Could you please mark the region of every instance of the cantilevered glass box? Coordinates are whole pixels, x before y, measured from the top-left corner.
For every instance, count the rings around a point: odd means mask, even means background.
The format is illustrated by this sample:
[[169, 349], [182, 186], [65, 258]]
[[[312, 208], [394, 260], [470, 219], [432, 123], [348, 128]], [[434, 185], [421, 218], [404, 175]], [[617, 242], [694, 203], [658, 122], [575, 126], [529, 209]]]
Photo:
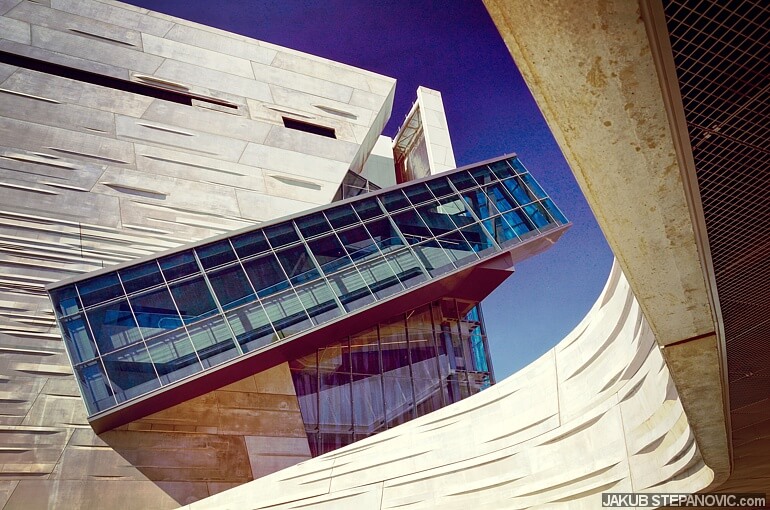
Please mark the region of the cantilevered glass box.
[[564, 216], [515, 156], [509, 156], [354, 198], [147, 258], [50, 285], [48, 289], [92, 424], [97, 429], [108, 428], [203, 393], [275, 363], [294, 360], [345, 334], [349, 335], [383, 319], [440, 298], [447, 289], [468, 286], [468, 294], [486, 287], [483, 279], [476, 278], [484, 268], [499, 270], [552, 244], [569, 224]]

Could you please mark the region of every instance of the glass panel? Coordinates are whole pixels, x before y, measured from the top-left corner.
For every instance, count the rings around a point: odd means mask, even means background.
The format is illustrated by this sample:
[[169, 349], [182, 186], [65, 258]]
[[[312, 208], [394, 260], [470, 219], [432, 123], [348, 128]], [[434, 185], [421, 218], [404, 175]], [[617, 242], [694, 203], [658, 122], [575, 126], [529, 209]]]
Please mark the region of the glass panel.
[[215, 267], [234, 261], [236, 257], [230, 245], [229, 241], [226, 239], [211, 244], [196, 248], [196, 252], [204, 269], [209, 269]]
[[493, 233], [494, 237], [498, 244], [502, 245], [506, 245], [510, 244], [509, 241], [520, 241], [514, 230], [502, 216], [496, 216], [483, 222], [484, 226], [489, 232]]
[[520, 174], [528, 172], [524, 166], [518, 158], [514, 158], [513, 160], [510, 160], [510, 163], [513, 168], [517, 174]]
[[439, 244], [453, 261], [457, 267], [470, 263], [478, 259], [478, 257], [469, 244], [465, 239], [460, 232], [456, 231], [437, 240]]
[[372, 375], [366, 376], [354, 374], [352, 386], [353, 392], [352, 403], [353, 401], [353, 416], [354, 428], [357, 439], [369, 436], [383, 429], [385, 421], [384, 404], [381, 375]]
[[494, 249], [497, 251], [494, 243], [485, 229], [482, 228], [480, 224], [477, 223], [461, 229], [461, 231], [473, 250], [478, 253], [484, 252], [489, 249]]
[[545, 211], [540, 203], [533, 203], [523, 207], [523, 209], [527, 215], [535, 224], [539, 228], [547, 226], [550, 223], [545, 213]]
[[315, 257], [323, 272], [328, 274], [333, 272], [352, 263], [345, 250], [335, 235], [331, 235], [308, 242], [308, 246]]
[[89, 415], [91, 415], [108, 408], [116, 405], [112, 390], [109, 386], [103, 367], [100, 361], [96, 360], [74, 368], [85, 400]]
[[380, 256], [380, 252], [378, 251], [374, 241], [369, 234], [366, 228], [362, 226], [338, 232], [338, 235], [343, 245], [353, 261], [359, 261], [363, 259]]
[[198, 360], [189, 337], [183, 328], [172, 333], [159, 337], [147, 342], [148, 350], [162, 384], [165, 385], [201, 371], [202, 367]]
[[150, 288], [163, 283], [163, 277], [158, 266], [157, 261], [153, 260], [146, 263], [119, 271], [120, 278], [127, 293], [135, 292]]
[[529, 194], [522, 186], [518, 179], [519, 178], [514, 177], [503, 181], [503, 184], [508, 190], [516, 201], [520, 204], [526, 204], [532, 201], [532, 199]]
[[514, 209], [517, 205], [505, 188], [499, 184], [494, 185], [484, 188], [484, 189], [492, 204], [494, 204], [496, 208], [499, 212], [505, 212]]
[[476, 182], [470, 175], [467, 171], [461, 171], [448, 176], [448, 177], [454, 186], [460, 191], [462, 191], [476, 186]]
[[463, 193], [462, 195], [468, 205], [479, 219], [485, 220], [497, 212], [494, 209], [490, 207], [488, 199], [486, 195], [479, 189]]
[[382, 299], [404, 289], [395, 273], [393, 269], [383, 257], [380, 256], [371, 260], [362, 261], [357, 264], [357, 268], [372, 292], [380, 299]]
[[414, 414], [412, 387], [412, 382], [411, 378], [392, 377], [385, 375], [383, 380], [387, 423], [388, 429], [406, 422], [413, 418]]
[[411, 203], [416, 205], [434, 199], [433, 195], [428, 188], [424, 183], [418, 183], [403, 189], [404, 193], [409, 199]]
[[545, 207], [550, 214], [551, 217], [557, 222], [561, 224], [569, 223], [567, 219], [556, 206], [551, 199], [547, 199], [542, 202]]
[[146, 339], [166, 331], [176, 329], [182, 326], [182, 322], [169, 293], [168, 289], [164, 286], [150, 292], [129, 298], [130, 303], [140, 330], [144, 338]]
[[103, 356], [103, 362], [113, 390], [118, 403], [122, 402], [149, 392], [161, 386], [145, 345], [141, 342], [124, 349]]
[[[430, 379], [437, 380], [439, 376], [435, 347], [433, 341], [433, 335], [432, 331], [413, 330], [409, 328], [409, 345], [412, 367], [412, 374], [414, 379]], [[420, 396], [418, 393], [418, 400]]]
[[217, 365], [238, 355], [239, 353], [234, 342], [230, 330], [221, 317], [215, 317], [210, 320], [198, 323], [188, 328], [191, 340], [204, 367], [207, 368]]
[[228, 310], [257, 299], [242, 268], [238, 265], [233, 265], [207, 274], [209, 281], [220, 304], [223, 310]]
[[200, 270], [199, 269], [192, 252], [189, 250], [184, 252], [172, 255], [159, 259], [160, 266], [167, 281], [173, 280], [196, 273]]
[[418, 208], [418, 212], [421, 218], [428, 227], [434, 236], [440, 236], [456, 229], [456, 227], [449, 215], [444, 212], [442, 207], [436, 202], [432, 204], [424, 205]]
[[279, 251], [276, 255], [291, 282], [296, 285], [315, 279], [319, 278], [319, 273], [315, 265], [309, 255], [304, 245], [300, 245]]
[[78, 315], [61, 320], [62, 328], [61, 327], [62, 335], [67, 345], [67, 349], [72, 359], [73, 365], [96, 357], [96, 347], [84, 320], [82, 314]]
[[351, 368], [353, 373], [371, 375], [380, 373], [380, 367], [378, 335], [377, 327], [373, 327], [351, 336]]
[[175, 283], [170, 285], [170, 290], [184, 323], [189, 324], [197, 321], [212, 315], [218, 311], [214, 300], [202, 276], [198, 276], [191, 279]]
[[349, 373], [331, 372], [320, 371], [319, 428], [323, 431], [349, 433], [352, 425], [352, 412], [351, 379]]
[[263, 232], [267, 238], [270, 244], [274, 248], [278, 248], [299, 241], [299, 238], [294, 228], [293, 223], [291, 221], [267, 227], [263, 229]]
[[313, 214], [296, 219], [295, 222], [300, 231], [305, 238], [311, 238], [331, 231], [331, 227], [322, 212]]
[[401, 190], [395, 190], [390, 192], [382, 194], [378, 197], [386, 210], [386, 211], [391, 212], [399, 210], [410, 206], [410, 202], [406, 198]]
[[410, 250], [402, 250], [397, 252], [389, 253], [385, 258], [396, 273], [396, 275], [405, 287], [408, 288], [418, 284], [426, 280], [427, 278], [422, 267]]
[[116, 302], [96, 307], [86, 312], [90, 324], [101, 355], [106, 353], [141, 340], [140, 335], [126, 299], [122, 299]]
[[330, 283], [339, 300], [347, 311], [352, 311], [373, 302], [375, 298], [367, 287], [364, 281], [355, 268], [350, 268], [337, 273], [328, 277]]
[[436, 240], [430, 240], [425, 242], [415, 245], [413, 249], [424, 266], [433, 277], [454, 269], [452, 262]]
[[296, 334], [312, 327], [312, 324], [299, 299], [292, 289], [271, 297], [262, 302], [266, 312], [280, 339]]
[[243, 262], [243, 265], [253, 286], [257, 292], [259, 297], [265, 297], [281, 291], [289, 287], [288, 281], [279, 263], [274, 254], [271, 253]]
[[404, 243], [397, 231], [388, 219], [381, 219], [364, 224], [366, 228], [375, 242], [376, 245], [383, 253], [404, 247]]
[[383, 373], [392, 377], [410, 377], [409, 364], [409, 356], [405, 323], [403, 316], [399, 316], [390, 321], [380, 324], [379, 328]]
[[333, 227], [338, 228], [344, 228], [360, 222], [357, 216], [350, 205], [346, 204], [329, 210], [325, 212], [327, 218]]
[[269, 322], [265, 311], [260, 303], [252, 303], [248, 305], [227, 313], [228, 322], [234, 332], [243, 352], [251, 352], [267, 345], [278, 338]]
[[455, 193], [455, 192], [451, 187], [446, 179], [447, 178], [436, 178], [438, 179], [433, 179], [426, 183], [429, 188], [433, 193], [437, 197], [441, 197]]
[[118, 279], [117, 274], [113, 272], [85, 281], [76, 284], [82, 301], [84, 306], [89, 306], [103, 302], [124, 295], [124, 292]]
[[504, 160], [489, 164], [488, 166], [497, 177], [502, 180], [503, 179], [513, 176], [514, 174], [507, 162], [507, 160]]
[[[318, 425], [318, 377], [315, 364], [306, 367], [296, 362], [298, 361], [290, 361], [292, 377], [299, 404], [302, 417], [306, 428], [316, 429]], [[311, 355], [315, 361], [315, 352]], [[309, 358], [310, 356], [305, 356], [303, 360]]]
[[68, 286], [50, 291], [51, 299], [53, 303], [55, 312], [60, 316], [70, 315], [76, 313], [82, 309], [74, 285]]
[[361, 219], [366, 220], [381, 216], [384, 214], [376, 198], [372, 197], [357, 201], [352, 204], [353, 207]]
[[335, 299], [331, 289], [325, 281], [316, 281], [295, 289], [306, 311], [315, 324], [321, 324], [341, 315], [342, 313]]
[[521, 179], [525, 182], [529, 189], [533, 192], [536, 197], [541, 199], [548, 197], [543, 190], [534, 178], [528, 173], [526, 173], [521, 176]]
[[519, 207], [518, 209], [502, 214], [508, 224], [518, 236], [522, 236], [528, 232], [534, 230], [534, 226], [527, 216], [523, 212]]
[[258, 230], [237, 236], [231, 239], [234, 248], [237, 254], [241, 259], [268, 251], [270, 248], [261, 230]]
[[408, 243], [414, 244], [426, 239], [432, 237], [432, 234], [420, 218], [414, 209], [410, 209], [392, 216], [394, 222]]
[[482, 166], [469, 170], [469, 172], [477, 183], [480, 185], [490, 184], [491, 183], [496, 182], [496, 179], [487, 166]]
[[448, 216], [457, 227], [462, 227], [473, 223], [475, 220], [469, 211], [464, 200], [460, 197], [455, 195], [439, 199], [439, 205], [436, 209], [437, 213]]

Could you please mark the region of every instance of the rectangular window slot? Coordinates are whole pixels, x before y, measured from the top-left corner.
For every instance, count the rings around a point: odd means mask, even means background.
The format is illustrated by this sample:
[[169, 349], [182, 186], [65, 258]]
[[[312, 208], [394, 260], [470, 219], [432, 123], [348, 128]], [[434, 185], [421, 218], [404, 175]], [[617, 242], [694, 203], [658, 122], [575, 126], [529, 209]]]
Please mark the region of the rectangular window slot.
[[281, 117], [286, 128], [302, 131], [313, 134], [336, 139], [336, 134], [334, 129], [286, 117]]
[[186, 105], [193, 106], [193, 99], [234, 110], [238, 110], [238, 105], [225, 101], [189, 93], [167, 89], [103, 75], [66, 66], [11, 53], [0, 51], [0, 63], [11, 65], [95, 85]]

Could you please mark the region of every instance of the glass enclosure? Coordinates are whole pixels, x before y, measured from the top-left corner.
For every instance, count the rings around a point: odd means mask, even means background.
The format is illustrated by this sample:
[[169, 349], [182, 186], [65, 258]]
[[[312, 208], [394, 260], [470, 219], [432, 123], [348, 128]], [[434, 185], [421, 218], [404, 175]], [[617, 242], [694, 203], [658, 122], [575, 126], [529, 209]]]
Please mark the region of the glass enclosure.
[[[410, 184], [362, 195], [344, 202], [213, 241], [196, 244], [176, 252], [63, 285], [52, 286], [49, 292], [70, 358], [90, 416], [265, 347], [281, 339], [293, 337], [462, 267], [484, 260], [568, 221], [515, 157], [468, 169], [459, 169]], [[395, 368], [382, 372], [386, 403], [403, 395], [417, 395], [413, 380]]]
[[335, 341], [302, 358], [290, 362], [290, 368], [313, 456], [320, 455], [428, 413], [476, 393], [493, 383], [483, 327], [479, 317], [477, 303], [446, 298], [382, 322], [348, 337]]

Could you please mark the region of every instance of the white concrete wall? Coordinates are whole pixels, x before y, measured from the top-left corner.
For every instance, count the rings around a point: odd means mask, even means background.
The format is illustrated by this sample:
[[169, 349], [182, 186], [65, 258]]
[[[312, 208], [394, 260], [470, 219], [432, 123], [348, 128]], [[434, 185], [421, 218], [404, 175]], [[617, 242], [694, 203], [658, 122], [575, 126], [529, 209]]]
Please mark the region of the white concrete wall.
[[[195, 101], [193, 106], [178, 104], [0, 63], [0, 383], [0, 508], [82, 507], [87, 502], [98, 509], [119, 502], [124, 509], [175, 506], [170, 485], [154, 483], [121, 459], [105, 464], [95, 459], [106, 447], [91, 430], [43, 287], [47, 283], [329, 202], [348, 169], [361, 168], [390, 114], [395, 79], [117, 2], [96, 0], [0, 1], [0, 51], [140, 83], [159, 84], [238, 105], [233, 110]], [[282, 115], [334, 128], [336, 140], [283, 127]], [[76, 450], [87, 458], [78, 472], [61, 468], [64, 449]], [[111, 494], [115, 500], [90, 498], [93, 493]], [[115, 468], [122, 476], [99, 478]]]
[[190, 510], [245, 508], [383, 509], [407, 507], [411, 509], [600, 508], [602, 492], [694, 492], [710, 484], [713, 473], [704, 463], [662, 355], [623, 274], [615, 264], [604, 291], [583, 321], [553, 349], [524, 369], [482, 393], [368, 439], [184, 507]]

